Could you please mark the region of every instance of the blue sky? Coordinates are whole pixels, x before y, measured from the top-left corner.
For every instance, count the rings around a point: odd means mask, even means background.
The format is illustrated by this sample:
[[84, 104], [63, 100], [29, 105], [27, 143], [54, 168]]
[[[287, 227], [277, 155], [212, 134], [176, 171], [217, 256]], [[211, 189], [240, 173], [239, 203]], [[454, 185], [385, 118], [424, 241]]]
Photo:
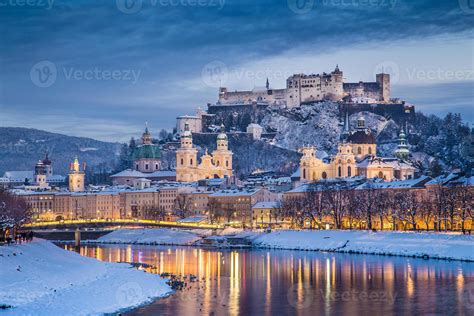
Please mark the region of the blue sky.
[[474, 123], [474, 53], [473, 42], [474, 0], [425, 1], [407, 0], [147, 0], [88, 1], [31, 0], [27, 6], [23, 0], [0, 0], [0, 125], [29, 127], [104, 140], [121, 141], [140, 134], [146, 121], [155, 134], [161, 128], [172, 129], [177, 115], [194, 113], [196, 108], [217, 100], [217, 87], [221, 84], [231, 89], [247, 89], [264, 85], [268, 76], [272, 88], [284, 87], [286, 77], [296, 72], [317, 73], [332, 71], [337, 63], [343, 71], [346, 81], [373, 81], [375, 73], [382, 68], [392, 73], [392, 94], [416, 105], [420, 111], [442, 115], [450, 111], [460, 112], [467, 122]]

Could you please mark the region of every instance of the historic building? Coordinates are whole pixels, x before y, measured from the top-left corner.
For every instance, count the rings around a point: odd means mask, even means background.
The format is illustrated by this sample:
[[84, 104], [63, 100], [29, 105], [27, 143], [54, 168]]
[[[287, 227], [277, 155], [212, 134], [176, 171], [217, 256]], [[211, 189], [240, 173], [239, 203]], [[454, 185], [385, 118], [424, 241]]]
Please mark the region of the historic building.
[[77, 156], [72, 164], [71, 162], [70, 169], [70, 171], [68, 176], [69, 178], [69, 191], [72, 192], [81, 192], [85, 190], [85, 164], [83, 164], [82, 169], [77, 158]]
[[232, 157], [233, 153], [228, 148], [228, 140], [223, 124], [221, 127], [221, 131], [217, 138], [217, 148], [210, 156], [207, 151], [207, 148], [205, 154], [201, 157], [201, 161], [198, 165], [197, 155], [198, 151], [193, 145], [192, 133], [187, 123], [183, 132], [180, 138], [181, 146], [176, 152], [176, 180], [182, 182], [191, 182], [203, 179], [220, 178], [229, 177], [233, 175], [232, 164]]
[[271, 89], [267, 81], [266, 87], [262, 88], [255, 88], [249, 91], [229, 91], [224, 87], [220, 87], [219, 92], [218, 103], [222, 105], [243, 104], [251, 104], [254, 102], [265, 102], [271, 105], [285, 106], [290, 108], [299, 106], [304, 103], [326, 100], [330, 100], [337, 101], [347, 97], [350, 102], [359, 103], [389, 103], [391, 98], [390, 75], [384, 73], [376, 74], [375, 82], [370, 82], [344, 83], [343, 73], [337, 65], [333, 72], [318, 74], [295, 74], [286, 79], [286, 89]]
[[[343, 178], [347, 178], [357, 176], [368, 178], [380, 178], [389, 181], [396, 179], [404, 180], [413, 178], [415, 174], [415, 168], [410, 164], [404, 160], [399, 158], [392, 158], [378, 157], [376, 153], [376, 142], [375, 137], [365, 125], [365, 120], [361, 116], [357, 121], [357, 127], [355, 131], [350, 132], [348, 126], [348, 117], [346, 113], [342, 142], [338, 146], [338, 151], [336, 155], [331, 158], [329, 162], [325, 162], [315, 156], [316, 148], [313, 146], [305, 146], [299, 150], [303, 155], [300, 161], [300, 180], [304, 182], [318, 181], [322, 179]], [[405, 141], [404, 134], [401, 134], [400, 143], [397, 153], [403, 150], [403, 157], [407, 158], [409, 153], [407, 145]]]
[[136, 147], [133, 153], [133, 162], [134, 170], [144, 173], [150, 173], [161, 170], [161, 152], [158, 145], [152, 143], [152, 137], [147, 126], [142, 136], [142, 144]]

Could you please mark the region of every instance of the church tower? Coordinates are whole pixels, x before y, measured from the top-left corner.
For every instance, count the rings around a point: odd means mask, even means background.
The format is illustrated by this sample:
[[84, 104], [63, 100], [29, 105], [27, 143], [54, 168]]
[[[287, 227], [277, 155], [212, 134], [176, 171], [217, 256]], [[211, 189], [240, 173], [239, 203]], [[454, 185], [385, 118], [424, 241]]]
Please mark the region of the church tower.
[[403, 160], [407, 160], [409, 156], [409, 150], [405, 134], [402, 128], [399, 135], [399, 143], [396, 150], [395, 151], [395, 156]]
[[35, 184], [40, 188], [47, 188], [48, 186], [46, 179], [46, 168], [42, 161], [40, 160], [35, 166]]
[[197, 180], [197, 175], [196, 171], [197, 165], [197, 149], [193, 147], [193, 143], [192, 134], [189, 129], [189, 125], [186, 121], [184, 131], [181, 136], [180, 139], [181, 144], [179, 149], [177, 149], [176, 154], [176, 177], [177, 181], [184, 182], [191, 182]]
[[82, 169], [83, 170], [81, 170], [79, 162], [77, 158], [77, 156], [74, 161], [70, 166], [69, 179], [69, 191], [72, 192], [81, 192], [85, 190], [85, 174], [84, 172], [85, 168], [85, 164]]
[[217, 149], [213, 153], [213, 160], [215, 167], [217, 167], [219, 173], [218, 176], [220, 177], [229, 176], [229, 177], [233, 175], [232, 159], [233, 153], [228, 148], [228, 138], [225, 132], [225, 127], [222, 123], [221, 130], [217, 137]]

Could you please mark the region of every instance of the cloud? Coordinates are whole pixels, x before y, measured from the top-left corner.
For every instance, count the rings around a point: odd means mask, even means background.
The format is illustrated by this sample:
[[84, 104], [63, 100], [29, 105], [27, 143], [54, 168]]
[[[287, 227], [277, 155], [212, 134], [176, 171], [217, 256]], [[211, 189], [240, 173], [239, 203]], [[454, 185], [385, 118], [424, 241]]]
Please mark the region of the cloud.
[[[469, 60], [469, 48], [465, 49], [472, 40], [472, 16], [463, 11], [456, 1], [444, 1], [382, 0], [376, 5], [367, 5], [377, 1], [347, 0], [315, 0], [307, 12], [298, 14], [290, 0], [271, 1], [227, 0], [220, 6], [222, 0], [208, 0], [208, 6], [197, 5], [203, 1], [183, 0], [141, 0], [141, 8], [135, 14], [126, 14], [118, 9], [115, 1], [62, 1], [56, 0], [50, 9], [40, 6], [21, 6], [9, 5], [0, 9], [0, 46], [0, 109], [11, 124], [28, 124], [48, 130], [56, 129], [53, 117], [62, 122], [74, 119], [81, 125], [75, 129], [78, 135], [93, 135], [96, 130], [98, 138], [125, 137], [128, 131], [136, 130], [146, 121], [171, 130], [176, 116], [183, 113], [192, 113], [196, 107], [216, 100], [218, 90], [205, 84], [201, 77], [203, 66], [214, 61], [223, 61], [235, 74], [242, 69], [257, 73], [260, 69], [275, 74], [279, 67], [284, 68], [284, 74], [297, 70], [307, 72], [332, 70], [336, 62], [342, 65], [348, 80], [370, 80], [372, 75], [372, 62], [379, 52], [381, 61], [394, 60], [404, 69], [413, 69], [412, 59], [430, 69], [448, 64], [448, 69], [458, 69], [460, 61]], [[105, 80], [94, 77], [90, 80], [65, 78], [64, 72], [73, 69], [84, 73], [97, 69], [102, 72], [127, 71], [141, 72], [137, 82], [113, 79]], [[56, 81], [48, 89], [35, 86], [30, 77], [30, 71], [35, 64], [44, 60], [51, 61], [58, 70]], [[263, 85], [262, 76], [230, 77], [233, 88], [250, 88], [254, 85]], [[98, 122], [117, 128], [117, 134], [106, 136]], [[284, 86], [284, 77], [272, 79], [272, 85]], [[429, 47], [433, 38], [442, 39], [430, 51]], [[22, 119], [23, 113], [36, 113], [34, 118]], [[446, 58], [446, 54], [454, 54], [452, 60]]]

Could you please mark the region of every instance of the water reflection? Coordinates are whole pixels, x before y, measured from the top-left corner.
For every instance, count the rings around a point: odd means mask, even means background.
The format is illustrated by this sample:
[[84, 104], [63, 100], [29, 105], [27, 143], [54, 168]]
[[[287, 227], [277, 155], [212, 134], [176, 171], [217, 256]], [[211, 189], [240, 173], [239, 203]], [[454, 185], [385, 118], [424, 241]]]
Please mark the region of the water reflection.
[[[147, 263], [154, 266], [147, 271], [155, 273], [166, 272], [183, 275], [192, 274], [198, 276], [198, 281], [189, 288], [170, 297], [128, 313], [135, 315], [158, 314], [163, 315], [199, 314], [258, 315], [289, 314], [305, 315], [324, 314], [416, 314], [474, 314], [474, 264], [468, 263], [406, 258], [320, 253], [313, 252], [252, 250], [222, 251], [185, 247], [106, 245], [84, 245], [78, 251], [82, 255], [96, 258], [103, 261]], [[63, 245], [66, 249], [73, 250], [73, 246]]]

